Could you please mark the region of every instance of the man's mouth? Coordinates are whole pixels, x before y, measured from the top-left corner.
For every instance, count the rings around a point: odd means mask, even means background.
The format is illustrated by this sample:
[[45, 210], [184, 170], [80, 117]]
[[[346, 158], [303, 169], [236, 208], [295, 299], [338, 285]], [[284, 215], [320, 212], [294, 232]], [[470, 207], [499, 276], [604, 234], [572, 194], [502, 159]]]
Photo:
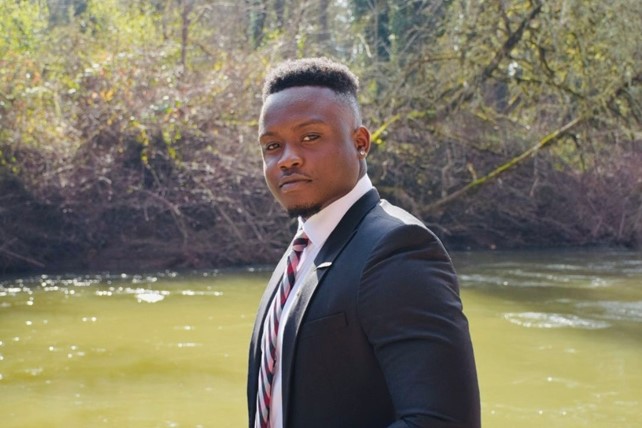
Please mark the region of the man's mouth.
[[278, 187], [283, 191], [287, 191], [294, 190], [300, 186], [308, 183], [312, 181], [308, 177], [301, 175], [296, 174], [292, 175], [286, 176], [280, 179], [278, 183]]

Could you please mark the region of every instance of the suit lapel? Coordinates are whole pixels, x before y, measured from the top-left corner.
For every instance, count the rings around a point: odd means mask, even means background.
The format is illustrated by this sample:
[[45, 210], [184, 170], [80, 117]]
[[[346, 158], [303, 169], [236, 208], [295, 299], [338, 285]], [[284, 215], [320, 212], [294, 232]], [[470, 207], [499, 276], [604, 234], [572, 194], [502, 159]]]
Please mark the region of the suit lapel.
[[290, 388], [292, 368], [296, 343], [296, 339], [304, 314], [315, 291], [321, 283], [323, 278], [343, 249], [355, 233], [359, 224], [363, 218], [379, 201], [379, 193], [373, 188], [363, 196], [350, 208], [330, 235], [315, 259], [315, 266], [301, 284], [301, 295], [292, 307], [284, 329], [281, 359], [283, 398], [283, 416], [284, 426], [286, 426], [290, 396], [289, 392]]

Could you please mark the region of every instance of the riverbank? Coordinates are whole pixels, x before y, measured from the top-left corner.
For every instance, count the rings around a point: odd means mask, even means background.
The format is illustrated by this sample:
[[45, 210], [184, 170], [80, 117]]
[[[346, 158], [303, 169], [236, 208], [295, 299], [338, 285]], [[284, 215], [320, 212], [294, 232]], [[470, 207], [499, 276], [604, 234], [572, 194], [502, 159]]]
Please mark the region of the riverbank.
[[[5, 172], [0, 177], [0, 273], [84, 271], [124, 271], [178, 269], [201, 269], [274, 263], [292, 235], [294, 224], [274, 202], [260, 175], [260, 160], [256, 158], [243, 170], [236, 168], [233, 157], [217, 158], [195, 152], [194, 158], [201, 157], [200, 168], [187, 169], [176, 165], [160, 171], [153, 166], [131, 165], [131, 159], [116, 159], [100, 174], [94, 174], [98, 166], [77, 162], [53, 180], [30, 182], [19, 176]], [[586, 182], [601, 183], [587, 174], [581, 177], [550, 171], [544, 184], [533, 188], [536, 179], [525, 169], [507, 176], [501, 181], [459, 200], [438, 212], [425, 213], [423, 219], [451, 250], [605, 246], [639, 249], [642, 240], [639, 198], [635, 188], [622, 186], [623, 178], [617, 187], [587, 185]], [[384, 197], [420, 215], [424, 205], [415, 201], [425, 198], [424, 189], [417, 186], [391, 187], [379, 173], [382, 167], [376, 153], [371, 159], [371, 176]], [[109, 158], [110, 153], [101, 153], [98, 158]], [[252, 242], [249, 251], [245, 242]]]
[[[169, 157], [161, 140], [146, 164], [139, 157], [140, 143], [129, 139], [120, 147], [96, 142], [72, 158], [62, 159], [31, 150], [13, 151], [20, 162], [31, 167], [16, 173], [5, 170], [0, 174], [0, 273], [86, 271], [127, 271], [177, 269], [202, 269], [274, 263], [292, 235], [295, 225], [276, 204], [266, 188], [261, 172], [260, 157], [247, 146], [243, 155], [208, 150], [210, 142], [186, 140], [178, 144], [180, 161]], [[642, 242], [642, 179], [633, 173], [642, 170], [642, 156], [630, 152], [628, 159], [614, 159], [621, 167], [611, 166], [607, 175], [556, 169], [552, 160], [543, 159], [507, 174], [503, 178], [436, 210], [427, 210], [440, 183], [439, 179], [427, 184], [413, 180], [412, 170], [405, 174], [385, 170], [387, 162], [408, 163], [411, 159], [399, 159], [383, 148], [376, 148], [369, 160], [370, 174], [383, 197], [407, 209], [424, 220], [451, 250], [482, 249], [492, 250], [549, 247], [605, 247], [639, 249]], [[245, 159], [242, 167], [237, 163], [238, 155]], [[424, 163], [414, 158], [416, 167]]]

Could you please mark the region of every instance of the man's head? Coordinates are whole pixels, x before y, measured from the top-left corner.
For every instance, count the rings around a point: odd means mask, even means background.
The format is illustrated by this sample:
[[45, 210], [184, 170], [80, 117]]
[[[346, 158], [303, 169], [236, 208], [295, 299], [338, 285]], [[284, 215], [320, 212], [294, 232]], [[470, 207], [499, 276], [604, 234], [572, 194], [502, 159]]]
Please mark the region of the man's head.
[[266, 79], [263, 92], [263, 106], [259, 122], [259, 141], [262, 149], [265, 179], [270, 190], [291, 216], [309, 217], [349, 192], [366, 171], [365, 157], [370, 147], [370, 136], [368, 130], [362, 126], [357, 98], [358, 80], [345, 66], [323, 58], [316, 58], [285, 62], [270, 72]]

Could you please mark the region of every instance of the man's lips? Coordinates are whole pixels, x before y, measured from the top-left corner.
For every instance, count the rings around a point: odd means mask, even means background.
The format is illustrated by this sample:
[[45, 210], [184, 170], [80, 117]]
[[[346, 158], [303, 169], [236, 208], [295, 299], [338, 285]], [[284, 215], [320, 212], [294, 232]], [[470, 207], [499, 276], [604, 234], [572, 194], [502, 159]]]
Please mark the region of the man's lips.
[[305, 184], [311, 182], [311, 179], [303, 175], [295, 174], [294, 175], [290, 175], [282, 177], [279, 181], [278, 185], [281, 190], [288, 190], [296, 188], [300, 185]]

